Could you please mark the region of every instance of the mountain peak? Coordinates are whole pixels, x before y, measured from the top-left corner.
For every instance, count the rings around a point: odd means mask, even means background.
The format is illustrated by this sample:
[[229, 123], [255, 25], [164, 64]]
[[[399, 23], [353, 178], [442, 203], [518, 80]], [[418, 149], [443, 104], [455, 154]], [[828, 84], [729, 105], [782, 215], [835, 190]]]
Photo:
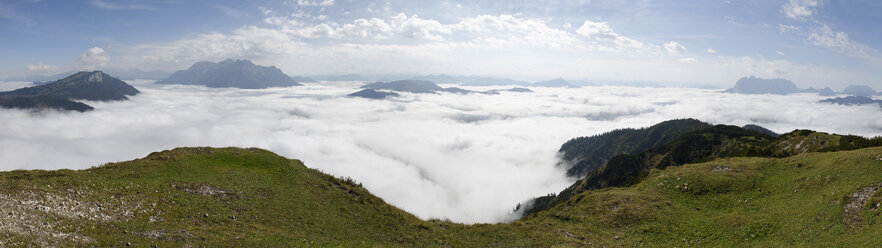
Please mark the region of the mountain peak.
[[87, 111], [93, 107], [73, 100], [111, 101], [126, 100], [128, 96], [132, 96], [141, 92], [128, 84], [101, 71], [82, 71], [64, 78], [38, 86], [29, 87], [7, 92], [0, 92], [0, 106], [8, 108], [51, 108], [67, 110]]
[[176, 72], [167, 78], [156, 82], [158, 84], [173, 84], [196, 85], [203, 85], [209, 87], [229, 87], [251, 89], [255, 89], [273, 87], [281, 87], [296, 86], [300, 85], [276, 67], [272, 66], [264, 66], [256, 65], [249, 60], [243, 59], [227, 59], [217, 63], [204, 61], [196, 63], [186, 70], [181, 70]]
[[230, 58], [220, 62], [219, 64], [230, 64], [249, 65], [255, 65], [252, 61], [245, 59], [234, 59]]
[[545, 87], [554, 87], [573, 88], [578, 88], [578, 86], [572, 84], [568, 81], [561, 77], [559, 77], [554, 79], [546, 81], [538, 82], [533, 83], [532, 86]]
[[780, 78], [770, 79], [758, 78], [752, 75], [752, 76], [740, 78], [736, 83], [734, 87], [726, 91], [730, 93], [751, 94], [776, 94], [783, 95], [801, 92], [792, 81]]

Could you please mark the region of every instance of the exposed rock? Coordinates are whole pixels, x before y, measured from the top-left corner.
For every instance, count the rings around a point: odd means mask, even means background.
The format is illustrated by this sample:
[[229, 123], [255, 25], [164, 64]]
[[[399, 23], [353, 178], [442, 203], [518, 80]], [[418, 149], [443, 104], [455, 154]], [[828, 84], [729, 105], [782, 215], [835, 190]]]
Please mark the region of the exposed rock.
[[847, 201], [843, 208], [843, 222], [851, 228], [858, 229], [862, 228], [864, 224], [863, 217], [863, 211], [866, 201], [882, 187], [882, 182], [874, 185], [862, 188], [852, 193], [848, 196]]

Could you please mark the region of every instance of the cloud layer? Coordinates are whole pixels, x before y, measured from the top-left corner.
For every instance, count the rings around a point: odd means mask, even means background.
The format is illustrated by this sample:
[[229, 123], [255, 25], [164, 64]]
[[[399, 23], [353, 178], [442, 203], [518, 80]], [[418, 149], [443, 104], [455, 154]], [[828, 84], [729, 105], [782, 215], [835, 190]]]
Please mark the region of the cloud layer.
[[407, 94], [393, 100], [372, 100], [342, 97], [358, 88], [359, 83], [316, 83], [298, 87], [255, 90], [213, 89], [176, 85], [158, 86], [143, 81], [134, 83], [143, 93], [123, 102], [87, 102], [97, 110], [85, 113], [42, 112], [38, 114], [0, 108], [0, 157], [4, 158], [1, 170], [26, 169], [86, 168], [108, 162], [135, 159], [155, 151], [183, 146], [232, 146], [265, 148], [287, 157], [302, 159], [306, 165], [335, 175], [352, 177], [388, 202], [422, 218], [444, 218], [466, 223], [507, 221], [511, 219], [510, 211], [516, 204], [532, 197], [560, 191], [572, 182], [556, 164], [558, 147], [569, 138], [597, 134], [619, 128], [648, 126], [667, 119], [693, 117], [709, 122], [740, 125], [756, 123], [781, 133], [798, 128], [865, 135], [882, 135], [882, 121], [878, 107], [853, 107], [816, 103], [821, 98], [813, 95], [769, 96], [726, 94], [711, 90], [668, 88], [590, 87], [575, 89], [534, 88], [535, 93], [505, 92], [499, 95]]

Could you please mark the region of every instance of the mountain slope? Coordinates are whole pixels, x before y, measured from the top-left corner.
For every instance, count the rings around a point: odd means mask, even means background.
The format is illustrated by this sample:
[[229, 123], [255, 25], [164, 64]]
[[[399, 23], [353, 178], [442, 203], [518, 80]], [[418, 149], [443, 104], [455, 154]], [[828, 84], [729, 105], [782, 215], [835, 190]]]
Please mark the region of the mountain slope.
[[[598, 245], [613, 243], [617, 246], [674, 247], [704, 246], [733, 247], [859, 247], [874, 246], [882, 240], [882, 231], [879, 227], [882, 216], [877, 205], [882, 199], [878, 186], [882, 179], [882, 149], [878, 147], [854, 151], [829, 153], [809, 153], [781, 159], [759, 158], [729, 158], [659, 170], [650, 170], [641, 182], [627, 187], [585, 191], [551, 208], [525, 218], [539, 225], [548, 225], [550, 229], [562, 230], [572, 240], [580, 240]], [[595, 239], [595, 233], [601, 233], [599, 239]]]
[[535, 82], [529, 85], [529, 86], [538, 87], [547, 87], [568, 88], [579, 88], [580, 86], [566, 80], [562, 78], [558, 78], [546, 81]]
[[877, 206], [882, 200], [879, 184], [882, 180], [882, 146], [854, 151], [804, 154], [786, 158], [731, 158], [648, 171], [643, 180], [627, 187], [583, 191], [562, 203], [513, 223], [464, 225], [437, 220], [423, 221], [387, 204], [350, 180], [338, 179], [305, 167], [298, 160], [290, 160], [260, 149], [218, 148], [182, 148], [154, 153], [144, 158], [126, 162], [112, 163], [86, 170], [30, 171], [0, 172], [0, 246], [111, 246], [206, 247], [229, 246], [280, 247], [301, 246], [390, 247], [532, 247], [638, 246], [663, 247], [705, 246], [839, 246], [864, 247], [882, 243], [882, 216]]
[[444, 91], [444, 88], [441, 87], [432, 82], [420, 80], [397, 80], [399, 81], [385, 82], [378, 82], [365, 85], [361, 87], [365, 89], [382, 90], [387, 90], [403, 92], [418, 93], [434, 93]]
[[844, 97], [838, 97], [821, 100], [818, 102], [845, 105], [849, 105], [847, 106], [855, 105], [874, 104], [882, 107], [882, 100], [875, 100], [870, 97], [864, 96], [848, 96]]
[[88, 72], [82, 71], [61, 79], [41, 85], [23, 88], [6, 92], [0, 92], [0, 106], [9, 108], [40, 109], [51, 108], [63, 110], [73, 110], [82, 112], [92, 110], [92, 107], [73, 100], [112, 101], [127, 100], [129, 96], [133, 96], [140, 93], [136, 88], [118, 79], [99, 71]]
[[751, 94], [778, 94], [783, 95], [800, 92], [800, 91], [793, 82], [785, 79], [769, 79], [757, 78], [752, 76], [739, 79], [736, 83], [734, 87], [726, 91], [730, 93]]
[[[11, 245], [17, 242], [45, 244], [96, 244], [100, 246], [122, 246], [128, 243], [144, 245], [175, 246], [186, 243], [214, 246], [246, 246], [253, 243], [262, 246], [302, 246], [333, 243], [338, 244], [395, 244], [399, 242], [414, 243], [420, 238], [418, 219], [385, 203], [352, 181], [337, 179], [306, 167], [296, 160], [289, 160], [260, 149], [236, 149], [188, 148], [154, 153], [142, 159], [121, 163], [113, 163], [82, 171], [14, 171], [0, 174], [0, 208], [4, 211], [0, 232], [12, 234], [14, 238], [0, 242]], [[28, 201], [22, 208], [13, 204], [19, 200]], [[46, 226], [40, 226], [44, 222], [51, 222]]]
[[94, 110], [94, 108], [86, 104], [61, 98], [48, 96], [6, 96], [0, 95], [0, 107], [6, 108], [27, 109], [36, 109], [34, 110], [51, 109], [84, 112]]
[[[813, 152], [851, 150], [882, 145], [882, 136], [871, 139], [849, 135], [843, 136], [805, 130], [798, 130], [776, 137], [762, 132], [726, 125], [717, 125], [712, 127], [684, 133], [669, 142], [638, 153], [623, 153], [612, 157], [604, 164], [558, 194], [539, 197], [527, 202], [523, 211], [528, 214], [542, 211], [567, 200], [583, 191], [629, 185], [639, 182], [651, 169], [664, 169], [668, 167], [715, 160], [719, 158], [740, 157], [784, 157]], [[591, 149], [610, 149], [605, 147], [591, 147]]]
[[559, 150], [567, 164], [571, 165], [567, 170], [567, 176], [580, 178], [603, 165], [611, 157], [621, 154], [629, 154], [643, 151], [653, 147], [665, 144], [683, 134], [692, 131], [711, 127], [711, 125], [694, 119], [681, 119], [666, 121], [647, 128], [635, 129], [619, 129], [602, 134], [588, 137], [580, 137], [572, 139], [563, 144]]
[[102, 101], [127, 100], [127, 96], [132, 96], [141, 93], [137, 89], [122, 81], [100, 71], [87, 72], [83, 71], [53, 82], [42, 85], [29, 87], [7, 92], [0, 93], [0, 95], [25, 96], [48, 96], [67, 99]]
[[346, 96], [353, 97], [359, 97], [371, 99], [383, 99], [389, 97], [396, 97], [401, 96], [397, 93], [393, 92], [378, 91], [371, 89], [365, 89], [348, 95]]
[[218, 63], [204, 61], [196, 63], [186, 70], [181, 70], [174, 73], [166, 79], [156, 82], [156, 84], [170, 84], [201, 85], [220, 88], [229, 87], [247, 89], [257, 89], [273, 87], [280, 87], [297, 86], [301, 85], [274, 66], [259, 66], [254, 64], [248, 60], [236, 60], [228, 59]]
[[844, 94], [856, 96], [861, 96], [868, 97], [873, 96], [879, 94], [874, 89], [869, 86], [863, 85], [849, 85], [844, 89], [842, 93]]

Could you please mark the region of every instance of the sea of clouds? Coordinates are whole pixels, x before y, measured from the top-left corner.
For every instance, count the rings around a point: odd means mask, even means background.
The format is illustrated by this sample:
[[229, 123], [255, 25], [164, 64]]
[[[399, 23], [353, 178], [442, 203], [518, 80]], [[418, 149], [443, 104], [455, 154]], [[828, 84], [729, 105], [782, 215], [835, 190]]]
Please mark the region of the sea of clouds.
[[[533, 93], [504, 92], [498, 95], [468, 94], [404, 94], [399, 98], [376, 100], [345, 97], [363, 84], [356, 82], [318, 82], [296, 87], [257, 90], [215, 89], [196, 86], [153, 85], [151, 81], [128, 81], [144, 92], [123, 102], [85, 102], [96, 109], [87, 113], [0, 109], [0, 170], [29, 169], [79, 169], [143, 157], [152, 152], [184, 146], [228, 146], [264, 148], [290, 158], [301, 159], [308, 166], [339, 177], [351, 177], [388, 202], [421, 218], [439, 218], [466, 223], [502, 222], [516, 218], [511, 209], [529, 198], [558, 192], [573, 182], [557, 164], [557, 151], [564, 142], [575, 137], [592, 135], [627, 127], [637, 128], [676, 118], [693, 118], [716, 124], [758, 124], [777, 132], [805, 129], [868, 136], [882, 135], [882, 110], [876, 106], [846, 106], [818, 103], [823, 98], [813, 94], [778, 95], [746, 95], [722, 93], [718, 90], [683, 88], [650, 88], [603, 86], [573, 89], [551, 88], [532, 88]], [[0, 83], [2, 91], [21, 87], [16, 83]], [[487, 90], [493, 87], [471, 87], [472, 90]]]

